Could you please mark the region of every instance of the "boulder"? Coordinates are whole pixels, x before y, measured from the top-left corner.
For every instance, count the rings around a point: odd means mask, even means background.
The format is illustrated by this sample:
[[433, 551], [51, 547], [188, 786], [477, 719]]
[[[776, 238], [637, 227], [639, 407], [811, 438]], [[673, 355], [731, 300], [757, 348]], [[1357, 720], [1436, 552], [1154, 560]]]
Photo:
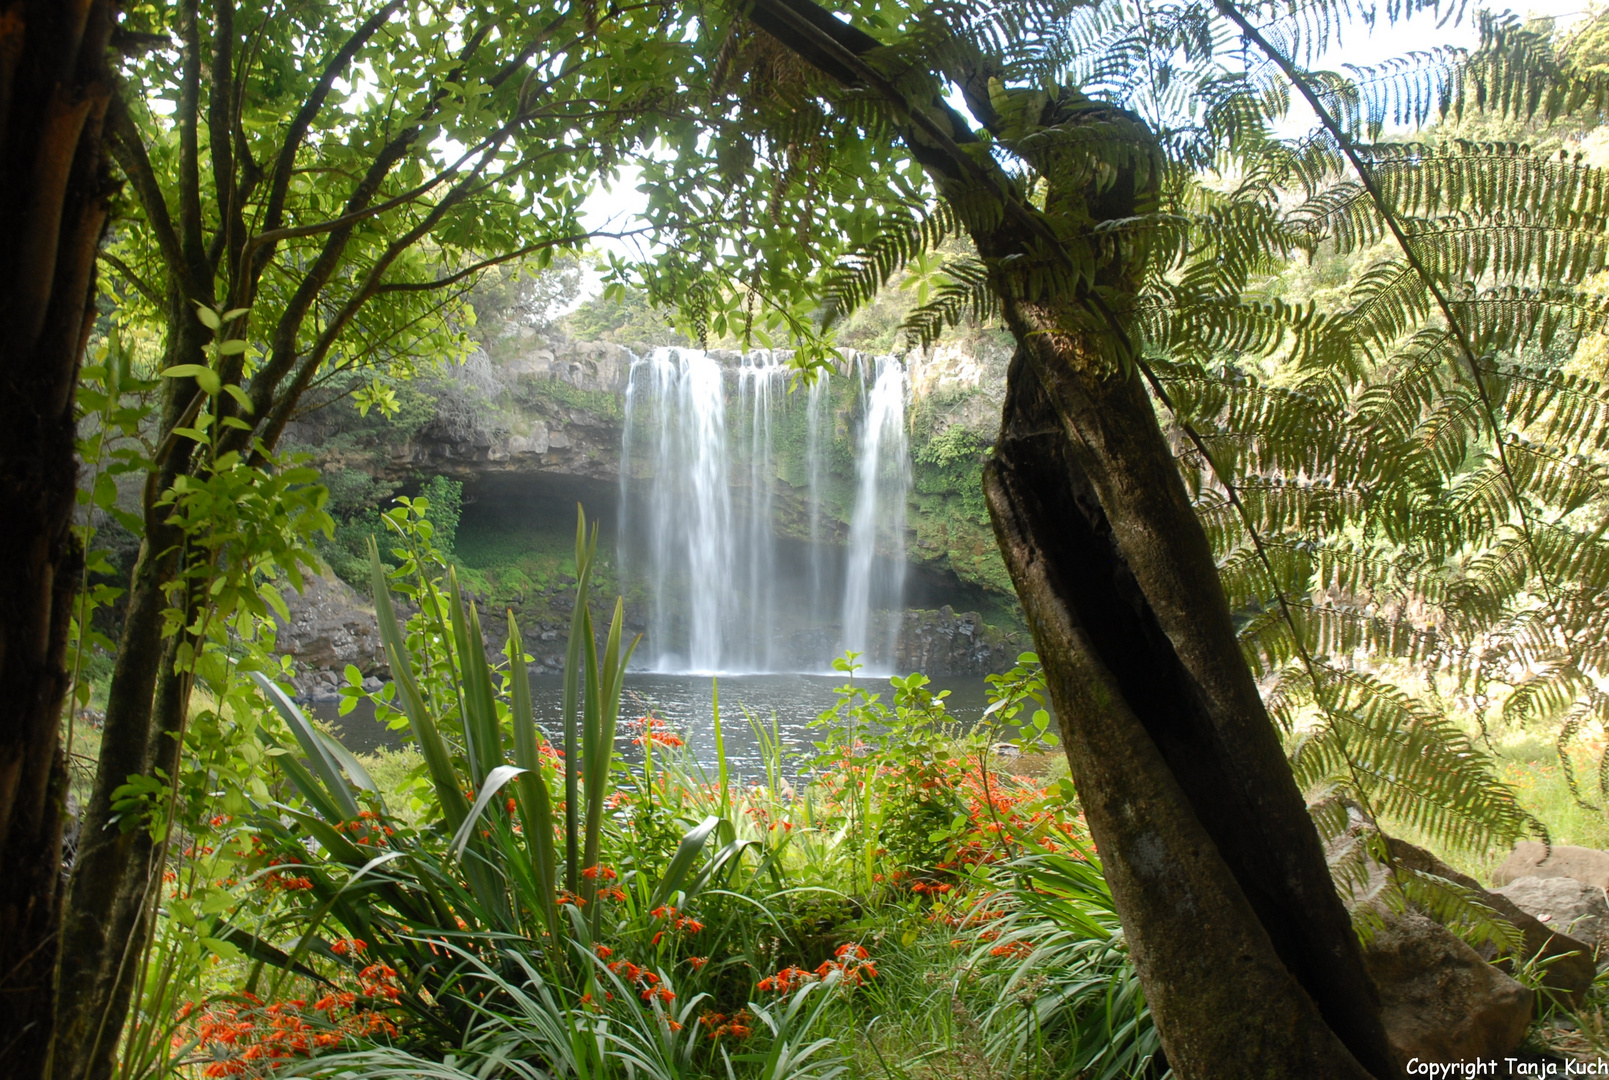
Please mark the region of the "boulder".
[[345, 681], [344, 671], [348, 663], [358, 668], [364, 675], [375, 679], [389, 675], [374, 610], [354, 589], [329, 571], [321, 576], [306, 576], [303, 591], [282, 590], [291, 620], [279, 623], [275, 650], [296, 660], [298, 669], [293, 681], [300, 695], [313, 700], [334, 700]]
[[[1472, 891], [1478, 898], [1505, 918], [1522, 934], [1522, 961], [1538, 957], [1549, 960], [1543, 984], [1549, 989], [1567, 996], [1578, 1006], [1595, 977], [1595, 951], [1599, 944], [1598, 939], [1571, 935], [1569, 923], [1561, 924], [1557, 918], [1542, 920], [1536, 910], [1504, 889], [1487, 891], [1474, 879], [1450, 867], [1430, 852], [1393, 837], [1387, 842], [1393, 861], [1399, 866], [1440, 877]], [[1510, 961], [1496, 956], [1495, 947], [1487, 945], [1476, 951], [1505, 970]]]
[[908, 610], [903, 613], [893, 664], [899, 670], [921, 671], [931, 676], [1000, 674], [1012, 669], [1018, 656], [1027, 646], [1013, 634], [988, 626], [977, 612], [957, 613], [947, 605], [938, 610]]
[[1422, 915], [1383, 913], [1384, 923], [1364, 948], [1365, 965], [1380, 990], [1383, 1021], [1393, 1048], [1403, 1060], [1446, 1063], [1503, 1057], [1518, 1048], [1533, 1017], [1534, 993], [1491, 965], [1448, 930]]
[[1522, 841], [1493, 875], [1494, 883], [1502, 887], [1522, 877], [1572, 878], [1601, 890], [1609, 888], [1609, 852], [1564, 845], [1547, 846], [1536, 841]]
[[1527, 876], [1515, 880], [1495, 891], [1554, 931], [1585, 943], [1594, 952], [1609, 942], [1609, 903], [1603, 890], [1570, 877], [1551, 877]]

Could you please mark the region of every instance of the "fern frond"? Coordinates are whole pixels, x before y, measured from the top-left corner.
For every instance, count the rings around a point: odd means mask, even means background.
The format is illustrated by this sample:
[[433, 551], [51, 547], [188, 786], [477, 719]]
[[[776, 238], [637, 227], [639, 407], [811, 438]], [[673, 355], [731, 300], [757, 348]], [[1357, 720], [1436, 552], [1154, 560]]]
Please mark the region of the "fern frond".
[[957, 229], [957, 221], [948, 203], [941, 202], [933, 206], [892, 212], [879, 221], [875, 234], [859, 251], [840, 260], [828, 275], [824, 290], [826, 305], [824, 324], [829, 326], [874, 298], [891, 277], [911, 260], [936, 248]]
[[1435, 922], [1447, 928], [1472, 946], [1492, 945], [1499, 956], [1515, 954], [1523, 945], [1523, 935], [1500, 913], [1484, 902], [1478, 893], [1458, 883], [1424, 871], [1400, 866], [1394, 868], [1394, 883], [1406, 904], [1423, 912]]
[[959, 260], [946, 264], [945, 272], [952, 280], [940, 285], [929, 302], [912, 309], [901, 324], [899, 331], [911, 347], [927, 348], [937, 341], [944, 329], [955, 326], [968, 317], [982, 323], [994, 318], [998, 312], [999, 298], [991, 288], [987, 267], [975, 260]]
[[1479, 15], [1481, 45], [1465, 64], [1463, 78], [1468, 90], [1454, 100], [1454, 114], [1462, 116], [1467, 109], [1508, 118], [1554, 120], [1564, 116], [1593, 117], [1609, 112], [1609, 75], [1599, 71], [1581, 72], [1561, 58], [1545, 31], [1526, 25], [1509, 12], [1498, 15], [1484, 12]]
[[1347, 763], [1349, 777], [1375, 812], [1401, 822], [1441, 844], [1466, 851], [1480, 852], [1512, 842], [1529, 831], [1531, 820], [1508, 787], [1497, 778], [1492, 763], [1458, 728], [1441, 715], [1430, 712], [1396, 687], [1363, 673], [1330, 667], [1323, 669], [1314, 698], [1331, 722], [1329, 729]]

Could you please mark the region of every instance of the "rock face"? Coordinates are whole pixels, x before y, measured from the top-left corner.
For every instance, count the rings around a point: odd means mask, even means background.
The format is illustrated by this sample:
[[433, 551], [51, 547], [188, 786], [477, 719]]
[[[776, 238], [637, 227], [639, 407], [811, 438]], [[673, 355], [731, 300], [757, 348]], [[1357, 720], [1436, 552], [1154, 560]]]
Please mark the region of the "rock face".
[[301, 593], [286, 589], [285, 596], [290, 615], [289, 623], [280, 622], [275, 650], [296, 660], [298, 670], [292, 681], [302, 697], [316, 701], [335, 699], [339, 687], [345, 684], [344, 668], [351, 663], [365, 675], [365, 686], [378, 690], [382, 678], [389, 676], [373, 608], [343, 581], [328, 572], [322, 576], [309, 576]]
[[1550, 849], [1539, 842], [1522, 841], [1493, 875], [1495, 884], [1503, 886], [1523, 877], [1558, 878], [1571, 878], [1601, 890], [1609, 889], [1609, 852], [1563, 845], [1553, 845]]
[[1452, 933], [1421, 914], [1386, 915], [1386, 922], [1364, 949], [1364, 961], [1382, 996], [1382, 1016], [1390, 1041], [1404, 1063], [1417, 1057], [1421, 1062], [1449, 1063], [1504, 1056], [1520, 1046], [1534, 1010], [1534, 993], [1488, 963]]
[[1585, 944], [1594, 953], [1609, 942], [1609, 903], [1602, 889], [1568, 877], [1520, 877], [1496, 891], [1556, 933], [1567, 935]]
[[[1543, 922], [1534, 910], [1504, 889], [1490, 891], [1481, 887], [1478, 882], [1447, 865], [1430, 852], [1392, 837], [1388, 844], [1392, 858], [1399, 866], [1443, 878], [1470, 890], [1483, 902], [1512, 924], [1522, 935], [1521, 959], [1527, 960], [1539, 956], [1548, 961], [1544, 983], [1547, 988], [1579, 1004], [1596, 975], [1594, 959], [1597, 940], [1571, 935], [1570, 926], [1555, 919]], [[1495, 946], [1488, 944], [1476, 950], [1478, 954], [1503, 970], [1509, 970], [1511, 959], [1496, 957]]]
[[906, 610], [896, 649], [895, 668], [904, 671], [921, 671], [930, 675], [981, 675], [1005, 673], [1015, 665], [1017, 656], [1031, 646], [1011, 635], [984, 624], [979, 614], [974, 612], [958, 614], [947, 605], [936, 611]]
[[568, 342], [556, 347], [540, 346], [520, 354], [496, 373], [496, 389], [520, 404], [496, 427], [432, 425], [413, 442], [393, 448], [387, 469], [399, 476], [417, 470], [432, 470], [463, 479], [480, 474], [518, 472], [548, 474], [610, 480], [618, 476], [622, 425], [620, 407], [634, 355], [623, 346], [599, 342]]
[[618, 344], [602, 342], [567, 342], [557, 348], [540, 346], [521, 353], [509, 364], [510, 371], [516, 375], [559, 379], [581, 390], [619, 393], [625, 389], [634, 357], [632, 351]]

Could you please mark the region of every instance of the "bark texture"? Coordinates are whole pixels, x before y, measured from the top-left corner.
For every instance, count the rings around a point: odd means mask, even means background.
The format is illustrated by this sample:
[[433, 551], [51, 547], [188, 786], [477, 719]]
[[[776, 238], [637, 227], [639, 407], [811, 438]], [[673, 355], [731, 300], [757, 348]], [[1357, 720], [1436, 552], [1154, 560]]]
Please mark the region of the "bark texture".
[[106, 57], [116, 9], [108, 0], [18, 0], [0, 5], [0, 494], [9, 520], [0, 540], [0, 667], [0, 864], [0, 1075], [25, 1080], [45, 1074], [53, 1023], [52, 1001], [63, 887], [61, 843], [67, 783], [59, 728], [68, 677], [65, 664], [68, 625], [82, 557], [70, 532], [76, 487], [74, 395], [81, 355], [94, 318], [95, 260], [112, 190], [102, 158], [102, 125], [113, 90]]

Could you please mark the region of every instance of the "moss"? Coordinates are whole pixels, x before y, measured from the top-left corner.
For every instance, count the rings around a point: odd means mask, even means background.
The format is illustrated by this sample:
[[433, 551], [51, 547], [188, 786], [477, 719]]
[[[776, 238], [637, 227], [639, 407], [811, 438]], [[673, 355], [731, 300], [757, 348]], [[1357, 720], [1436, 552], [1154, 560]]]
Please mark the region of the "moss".
[[1020, 625], [1012, 584], [998, 553], [982, 490], [982, 469], [993, 441], [989, 434], [969, 426], [968, 414], [993, 415], [993, 408], [983, 409], [985, 393], [980, 387], [965, 390], [933, 393], [917, 400], [911, 412], [910, 430], [913, 489], [909, 521], [916, 534], [916, 550], [924, 560], [942, 562], [964, 583], [976, 585], [1001, 598], [1003, 610], [1010, 613], [1009, 622]]
[[539, 409], [545, 405], [586, 412], [602, 418], [619, 419], [624, 415], [620, 396], [611, 391], [584, 389], [559, 379], [550, 377], [532, 377], [521, 380], [518, 399], [521, 404]]

